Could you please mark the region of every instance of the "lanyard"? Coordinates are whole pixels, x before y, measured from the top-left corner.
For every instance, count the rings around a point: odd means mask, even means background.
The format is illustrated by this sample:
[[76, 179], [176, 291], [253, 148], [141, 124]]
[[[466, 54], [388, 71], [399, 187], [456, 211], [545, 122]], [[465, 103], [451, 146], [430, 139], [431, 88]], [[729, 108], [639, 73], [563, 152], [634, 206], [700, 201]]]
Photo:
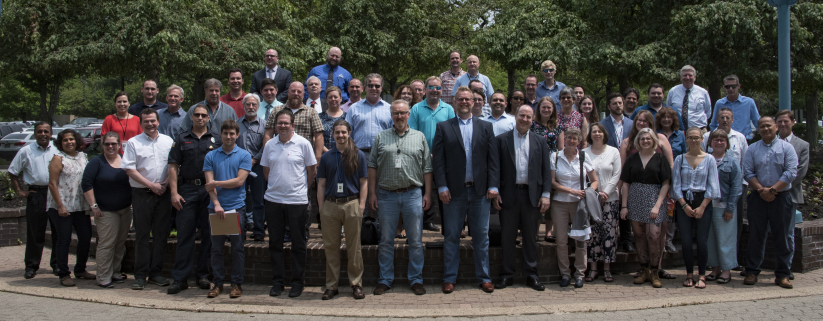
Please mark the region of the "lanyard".
[[343, 177], [340, 172], [339, 160], [338, 158], [340, 153], [342, 153], [338, 151], [335, 155], [336, 169], [336, 175], [338, 179], [338, 182], [342, 183], [343, 181]]

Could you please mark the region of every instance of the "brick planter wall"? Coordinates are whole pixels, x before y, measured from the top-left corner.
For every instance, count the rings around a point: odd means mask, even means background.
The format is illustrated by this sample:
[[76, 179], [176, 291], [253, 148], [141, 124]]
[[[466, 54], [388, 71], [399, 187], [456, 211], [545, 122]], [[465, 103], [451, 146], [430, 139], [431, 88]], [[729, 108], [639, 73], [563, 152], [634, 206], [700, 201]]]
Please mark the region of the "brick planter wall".
[[[792, 264], [792, 272], [805, 272], [817, 269], [823, 267], [823, 220], [816, 220], [814, 221], [806, 221], [795, 226], [795, 253]], [[745, 266], [746, 261], [749, 235], [747, 221], [744, 225], [738, 250], [738, 263]], [[773, 269], [776, 265], [773, 240], [770, 233], [766, 245], [766, 250], [763, 263], [761, 268], [766, 269]]]
[[18, 245], [24, 243], [26, 239], [26, 232], [27, 228], [25, 216], [25, 208], [2, 208], [0, 211], [0, 247], [7, 246]]

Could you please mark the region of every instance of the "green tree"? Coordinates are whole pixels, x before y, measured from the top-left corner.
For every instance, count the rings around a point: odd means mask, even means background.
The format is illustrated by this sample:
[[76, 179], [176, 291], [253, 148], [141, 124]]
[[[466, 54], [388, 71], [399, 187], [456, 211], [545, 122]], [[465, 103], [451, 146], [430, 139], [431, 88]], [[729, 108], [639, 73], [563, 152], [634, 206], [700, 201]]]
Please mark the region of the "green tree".
[[817, 147], [819, 138], [817, 122], [820, 118], [819, 111], [820, 88], [823, 84], [823, 46], [821, 46], [823, 31], [823, 3], [819, 1], [804, 1], [792, 8], [792, 35], [791, 33], [793, 78], [792, 90], [805, 96], [805, 115], [807, 120], [806, 133], [806, 139], [813, 147]]

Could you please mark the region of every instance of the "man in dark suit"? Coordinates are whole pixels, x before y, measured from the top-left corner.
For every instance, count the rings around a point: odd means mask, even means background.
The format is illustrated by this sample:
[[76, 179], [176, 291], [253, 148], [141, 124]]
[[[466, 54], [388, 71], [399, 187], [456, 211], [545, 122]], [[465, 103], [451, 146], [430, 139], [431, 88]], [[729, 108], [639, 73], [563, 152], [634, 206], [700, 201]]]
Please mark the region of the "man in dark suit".
[[495, 288], [504, 288], [513, 284], [515, 257], [515, 244], [518, 228], [521, 232], [522, 240], [523, 271], [527, 278], [526, 284], [536, 290], [541, 291], [546, 289], [540, 282], [537, 273], [536, 240], [537, 226], [534, 222], [539, 214], [549, 209], [551, 186], [550, 155], [547, 143], [529, 130], [532, 123], [534, 112], [530, 106], [524, 104], [516, 109], [516, 122], [515, 129], [495, 137], [498, 143], [498, 157], [500, 164], [500, 193], [493, 203], [495, 208], [501, 211], [500, 217], [502, 233], [501, 240], [503, 255], [503, 263], [500, 283], [495, 284]]
[[[795, 119], [793, 111], [789, 110], [784, 110], [777, 113], [775, 118], [777, 123], [779, 139], [788, 141], [794, 148], [797, 155], [798, 161], [797, 173], [789, 191], [792, 201], [792, 209], [790, 213], [793, 217], [796, 212], [798, 204], [805, 204], [802, 187], [802, 179], [806, 176], [809, 166], [809, 151], [810, 147], [809, 143], [793, 135], [792, 129], [795, 124]], [[794, 233], [795, 227], [792, 223], [787, 232], [790, 237], [789, 247], [791, 251], [790, 263], [792, 262], [794, 251]], [[790, 281], [794, 279], [794, 275], [790, 272], [789, 277]]]
[[490, 199], [496, 198], [499, 179], [499, 169], [497, 145], [492, 124], [472, 115], [472, 91], [466, 87], [460, 87], [453, 100], [458, 116], [436, 124], [432, 150], [433, 156], [432, 163], [440, 200], [443, 204], [444, 256], [444, 279], [442, 289], [447, 294], [453, 292], [458, 273], [460, 257], [459, 249], [464, 220], [468, 217], [469, 227], [472, 232], [472, 243], [474, 250], [475, 273], [483, 292], [491, 293], [494, 289], [489, 274], [488, 238], [490, 207]]
[[306, 82], [306, 91], [309, 95], [303, 99], [303, 104], [315, 110], [319, 114], [326, 111], [328, 107], [327, 103], [325, 99], [320, 97], [321, 90], [323, 90], [321, 82], [319, 78], [315, 76], [310, 76]]
[[292, 74], [290, 71], [278, 66], [279, 58], [277, 51], [273, 49], [267, 49], [265, 56], [265, 60], [266, 68], [259, 70], [254, 73], [250, 89], [250, 93], [257, 93], [259, 96], [262, 89], [262, 81], [266, 78], [273, 79], [277, 84], [277, 100], [283, 103], [285, 103], [288, 97], [287, 88], [292, 82]]

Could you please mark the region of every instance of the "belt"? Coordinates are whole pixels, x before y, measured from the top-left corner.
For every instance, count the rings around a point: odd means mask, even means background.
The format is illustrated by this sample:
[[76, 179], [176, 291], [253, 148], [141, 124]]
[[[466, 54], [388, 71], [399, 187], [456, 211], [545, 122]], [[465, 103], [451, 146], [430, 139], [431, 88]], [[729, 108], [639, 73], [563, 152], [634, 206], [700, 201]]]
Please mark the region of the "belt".
[[347, 197], [338, 198], [332, 197], [325, 197], [325, 201], [329, 202], [340, 203], [347, 203], [353, 200], [355, 200], [359, 199], [359, 194], [357, 194]]
[[371, 148], [361, 148], [360, 150], [364, 152], [365, 153], [370, 153]]
[[206, 184], [204, 179], [196, 179], [192, 180], [184, 179], [182, 180], [183, 184], [197, 185], [199, 185], [197, 186]]
[[464, 187], [469, 187], [474, 186], [474, 182], [465, 182], [464, 185]]
[[516, 184], [516, 188], [521, 189], [528, 189], [529, 187], [529, 185], [527, 184]]
[[29, 185], [28, 188], [29, 191], [34, 190], [47, 190], [48, 188], [48, 186], [47, 186]]
[[403, 193], [414, 190], [414, 189], [418, 187], [411, 185], [413, 186], [405, 187], [407, 188], [402, 188], [394, 190], [389, 190], [389, 192], [398, 193]]

